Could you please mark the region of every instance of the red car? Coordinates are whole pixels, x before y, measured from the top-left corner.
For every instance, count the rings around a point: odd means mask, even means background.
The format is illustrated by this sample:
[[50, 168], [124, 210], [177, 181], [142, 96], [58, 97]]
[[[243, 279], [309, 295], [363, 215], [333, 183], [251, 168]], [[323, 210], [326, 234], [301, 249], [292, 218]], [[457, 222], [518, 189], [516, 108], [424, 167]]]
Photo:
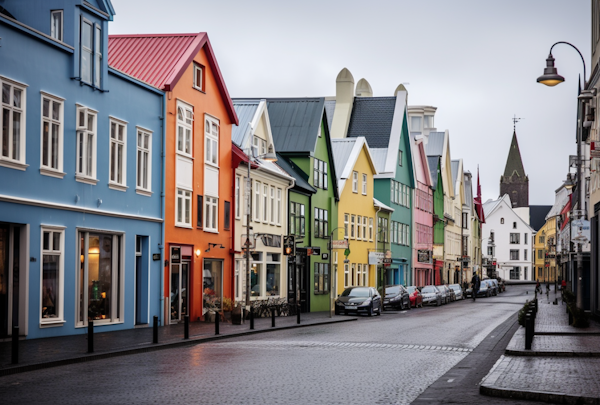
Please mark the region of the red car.
[[409, 293], [409, 295], [411, 307], [416, 307], [420, 306], [423, 307], [423, 301], [422, 296], [420, 291], [417, 287], [413, 286], [409, 286], [405, 288]]

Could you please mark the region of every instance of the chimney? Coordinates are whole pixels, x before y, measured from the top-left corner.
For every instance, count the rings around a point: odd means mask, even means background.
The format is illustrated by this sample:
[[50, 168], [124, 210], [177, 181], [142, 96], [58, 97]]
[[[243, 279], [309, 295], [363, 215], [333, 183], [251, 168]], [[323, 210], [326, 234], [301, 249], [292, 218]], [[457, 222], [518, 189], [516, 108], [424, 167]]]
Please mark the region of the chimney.
[[355, 92], [356, 97], [373, 97], [373, 93], [372, 89], [370, 85], [366, 79], [362, 78], [357, 84], [356, 89], [356, 94]]
[[336, 103], [331, 126], [331, 137], [340, 139], [346, 137], [353, 105], [354, 95], [354, 79], [348, 68], [343, 68], [338, 75], [336, 79]]

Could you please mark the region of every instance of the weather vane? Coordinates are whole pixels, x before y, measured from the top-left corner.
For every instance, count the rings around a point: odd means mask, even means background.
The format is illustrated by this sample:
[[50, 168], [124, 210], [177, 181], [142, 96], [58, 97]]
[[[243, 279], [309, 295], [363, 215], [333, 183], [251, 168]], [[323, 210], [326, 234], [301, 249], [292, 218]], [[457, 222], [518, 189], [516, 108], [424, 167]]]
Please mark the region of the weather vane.
[[512, 119], [513, 121], [513, 127], [515, 133], [516, 131], [516, 123], [523, 119], [524, 118], [517, 118], [516, 115], [516, 113]]

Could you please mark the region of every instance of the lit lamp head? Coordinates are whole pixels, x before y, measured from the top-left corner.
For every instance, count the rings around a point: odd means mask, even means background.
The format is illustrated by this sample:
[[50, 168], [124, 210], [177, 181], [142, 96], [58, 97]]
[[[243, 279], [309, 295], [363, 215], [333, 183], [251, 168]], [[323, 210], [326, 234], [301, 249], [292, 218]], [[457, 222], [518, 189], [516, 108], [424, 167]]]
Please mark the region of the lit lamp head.
[[273, 150], [273, 148], [271, 144], [268, 149], [268, 153], [263, 156], [262, 159], [268, 161], [272, 162], [276, 162], [277, 161], [277, 157]]
[[558, 75], [557, 70], [554, 65], [554, 59], [551, 52], [546, 60], [547, 65], [545, 69], [543, 75], [537, 78], [537, 82], [549, 86], [554, 86], [565, 81], [564, 77]]

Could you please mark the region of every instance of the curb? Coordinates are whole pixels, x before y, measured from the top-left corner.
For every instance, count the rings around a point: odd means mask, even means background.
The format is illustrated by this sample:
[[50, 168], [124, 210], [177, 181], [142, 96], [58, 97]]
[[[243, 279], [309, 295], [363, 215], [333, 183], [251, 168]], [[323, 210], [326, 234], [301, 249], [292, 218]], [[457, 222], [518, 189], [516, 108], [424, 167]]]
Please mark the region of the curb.
[[357, 317], [339, 320], [287, 326], [256, 330], [246, 330], [248, 331], [222, 335], [216, 335], [209, 337], [194, 338], [192, 337], [188, 340], [173, 341], [169, 342], [156, 344], [148, 343], [148, 346], [143, 347], [115, 350], [103, 353], [95, 354], [88, 354], [67, 359], [58, 360], [13, 367], [0, 369], [0, 377], [26, 372], [55, 367], [121, 356], [150, 352], [172, 348], [176, 348], [199, 344], [231, 338], [263, 333], [307, 327], [356, 321]]
[[505, 355], [525, 357], [578, 357], [589, 358], [600, 357], [600, 352], [555, 352], [549, 351], [545, 352], [541, 351], [527, 351], [515, 350], [505, 349]]
[[512, 399], [519, 399], [537, 401], [560, 404], [600, 405], [600, 398], [587, 397], [583, 396], [574, 396], [541, 391], [520, 391], [481, 385], [480, 388], [480, 393], [488, 396]]

